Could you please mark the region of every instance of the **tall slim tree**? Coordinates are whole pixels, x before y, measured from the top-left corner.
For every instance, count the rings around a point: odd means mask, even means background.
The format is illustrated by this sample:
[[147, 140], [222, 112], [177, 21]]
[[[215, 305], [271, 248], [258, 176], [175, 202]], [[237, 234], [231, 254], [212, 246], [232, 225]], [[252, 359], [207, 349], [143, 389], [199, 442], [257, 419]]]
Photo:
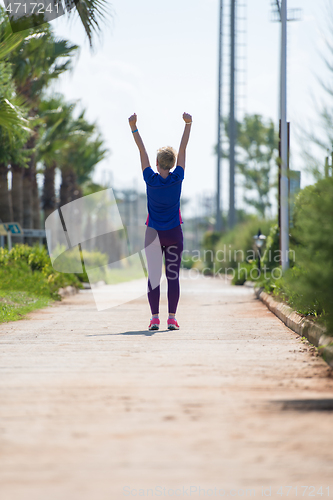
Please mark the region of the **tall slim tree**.
[[[255, 114], [251, 115], [245, 115], [243, 121], [236, 123], [237, 128], [236, 161], [237, 173], [241, 174], [242, 184], [244, 191], [244, 200], [247, 205], [253, 207], [261, 217], [265, 217], [267, 209], [271, 206], [270, 197], [270, 191], [277, 181], [272, 175], [278, 154], [278, 136], [272, 120], [266, 120], [260, 115]], [[227, 136], [229, 132], [228, 119], [224, 120], [224, 129]], [[228, 151], [224, 147], [223, 156], [229, 158]]]
[[243, 176], [245, 192], [244, 201], [250, 206], [254, 207], [261, 217], [265, 217], [266, 211], [271, 205], [269, 194], [272, 186], [277, 180], [272, 178], [272, 172], [276, 163], [278, 151], [278, 139], [274, 124], [272, 120], [265, 121], [260, 115], [255, 114], [253, 115], [246, 115], [238, 128], [238, 137], [237, 142], [239, 152], [237, 166], [239, 171]]
[[103, 141], [98, 132], [95, 124], [91, 124], [86, 121], [84, 115], [83, 111], [78, 118], [72, 122], [72, 132], [67, 145], [64, 149], [61, 169], [62, 179], [60, 190], [60, 206], [69, 202], [82, 196], [82, 192], [81, 185], [89, 179], [96, 165], [106, 156], [108, 151], [103, 145]]
[[26, 159], [22, 149], [29, 136], [30, 132], [26, 125], [28, 121], [23, 118], [25, 111], [21, 101], [15, 94], [16, 89], [12, 79], [10, 67], [0, 60], [0, 101], [6, 101], [16, 108], [10, 126], [1, 125], [0, 119], [0, 217], [3, 222], [8, 222], [13, 221], [13, 208], [11, 192], [9, 190], [8, 179], [9, 167], [12, 162], [16, 162], [20, 165], [24, 165]]
[[62, 95], [57, 94], [43, 99], [40, 103], [39, 110], [40, 117], [44, 122], [43, 128], [38, 145], [38, 160], [44, 164], [44, 179], [43, 206], [45, 219], [56, 208], [55, 179], [55, 169], [61, 170], [60, 207], [82, 196], [81, 185], [87, 182], [96, 164], [104, 158], [108, 151], [103, 145], [103, 141], [98, 132], [96, 124], [88, 122], [85, 118], [85, 111], [81, 112], [78, 117], [74, 116], [76, 103], [72, 102], [66, 103]]
[[[17, 133], [17, 127], [27, 128], [27, 122], [22, 111], [21, 105], [21, 100], [17, 98], [15, 88], [9, 73], [8, 62], [8, 58], [11, 52], [28, 36], [27, 33], [12, 33], [8, 19], [2, 6], [0, 6], [0, 62], [1, 66], [0, 79], [0, 127], [8, 131], [8, 133]], [[9, 93], [8, 91], [10, 87], [11, 91]]]
[[73, 114], [76, 104], [72, 102], [66, 103], [62, 95], [58, 94], [50, 97], [46, 97], [42, 99], [39, 105], [39, 115], [43, 121], [43, 125], [40, 130], [40, 136], [37, 149], [38, 153], [38, 160], [43, 164], [44, 168], [43, 172], [44, 178], [42, 204], [44, 215], [44, 221], [56, 208], [57, 204], [55, 188], [55, 180], [56, 168], [60, 169], [62, 164], [63, 152], [71, 138], [71, 125], [74, 119]]
[[[14, 78], [18, 92], [24, 97], [29, 108], [29, 114], [34, 126], [34, 132], [26, 144], [25, 149], [29, 151], [29, 160], [26, 168], [22, 169], [16, 164], [12, 164], [13, 186], [22, 184], [23, 212], [23, 224], [25, 228], [39, 227], [39, 199], [36, 174], [36, 147], [40, 122], [38, 115], [38, 106], [42, 93], [47, 87], [49, 83], [71, 67], [71, 61], [76, 52], [78, 47], [65, 40], [60, 40], [55, 38], [48, 24], [35, 28], [35, 33], [25, 39], [11, 54], [10, 59]], [[18, 193], [20, 189], [14, 189], [13, 194]]]

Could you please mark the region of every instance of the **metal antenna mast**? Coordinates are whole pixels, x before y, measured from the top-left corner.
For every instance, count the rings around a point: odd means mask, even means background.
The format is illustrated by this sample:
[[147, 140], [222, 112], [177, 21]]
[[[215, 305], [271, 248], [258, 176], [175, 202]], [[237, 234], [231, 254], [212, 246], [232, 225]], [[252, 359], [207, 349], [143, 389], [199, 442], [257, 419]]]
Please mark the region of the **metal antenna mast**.
[[222, 112], [221, 114], [222, 106], [222, 81], [223, 75], [222, 76], [223, 61], [223, 0], [220, 0], [219, 15], [219, 58], [218, 81], [218, 129], [217, 152], [217, 183], [216, 206], [216, 222], [215, 227], [216, 231], [222, 231], [222, 220], [221, 211], [222, 211], [220, 195], [221, 173], [221, 159], [222, 155], [221, 132], [221, 126]]
[[236, 134], [235, 111], [235, 33], [236, 29], [235, 25], [236, 21], [236, 0], [231, 0], [230, 9], [230, 99], [229, 122], [229, 141], [230, 145], [229, 154], [229, 227], [231, 228], [236, 224], [235, 209], [235, 152]]
[[281, 93], [280, 98], [281, 136], [281, 173], [280, 184], [281, 206], [281, 226], [280, 230], [281, 240], [281, 258], [282, 270], [289, 268], [289, 192], [288, 169], [288, 135], [287, 112], [287, 0], [281, 0], [280, 12], [281, 16]]
[[289, 140], [287, 117], [287, 22], [293, 20], [297, 20], [299, 13], [299, 9], [292, 9], [291, 15], [288, 19], [287, 0], [275, 0], [278, 17], [281, 23], [281, 56], [280, 79], [280, 117], [281, 123], [280, 164], [280, 239], [281, 259], [282, 271], [286, 270], [289, 266], [289, 187], [288, 164], [288, 158]]

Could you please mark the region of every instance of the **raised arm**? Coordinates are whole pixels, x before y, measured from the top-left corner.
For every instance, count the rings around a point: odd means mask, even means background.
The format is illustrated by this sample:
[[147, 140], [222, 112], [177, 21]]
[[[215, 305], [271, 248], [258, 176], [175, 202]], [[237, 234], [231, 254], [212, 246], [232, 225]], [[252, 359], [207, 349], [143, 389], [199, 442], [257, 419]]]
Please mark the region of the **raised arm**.
[[137, 116], [135, 113], [129, 117], [129, 122], [133, 135], [134, 139], [138, 147], [140, 154], [140, 156], [142, 171], [146, 168], [150, 167], [150, 165], [149, 158], [142, 140], [137, 128]]
[[183, 118], [185, 122], [185, 126], [178, 153], [177, 162], [176, 166], [180, 166], [184, 169], [185, 169], [185, 165], [186, 149], [188, 142], [190, 134], [191, 127], [192, 121], [192, 116], [187, 113], [183, 113]]

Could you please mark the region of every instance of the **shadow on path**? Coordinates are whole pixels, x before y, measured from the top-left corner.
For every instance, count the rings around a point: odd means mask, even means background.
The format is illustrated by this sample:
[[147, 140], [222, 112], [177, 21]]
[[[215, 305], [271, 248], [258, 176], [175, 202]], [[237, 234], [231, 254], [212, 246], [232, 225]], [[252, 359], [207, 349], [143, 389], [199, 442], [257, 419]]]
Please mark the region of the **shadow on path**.
[[168, 332], [170, 331], [166, 329], [164, 330], [159, 330], [151, 331], [147, 330], [141, 331], [128, 331], [119, 333], [115, 333], [97, 334], [87, 335], [87, 337], [106, 336], [110, 336], [129, 335], [138, 335], [151, 336], [158, 332]]
[[322, 399], [315, 399], [293, 400], [282, 400], [272, 401], [273, 404], [279, 405], [281, 410], [304, 411], [333, 411], [333, 399], [324, 398]]

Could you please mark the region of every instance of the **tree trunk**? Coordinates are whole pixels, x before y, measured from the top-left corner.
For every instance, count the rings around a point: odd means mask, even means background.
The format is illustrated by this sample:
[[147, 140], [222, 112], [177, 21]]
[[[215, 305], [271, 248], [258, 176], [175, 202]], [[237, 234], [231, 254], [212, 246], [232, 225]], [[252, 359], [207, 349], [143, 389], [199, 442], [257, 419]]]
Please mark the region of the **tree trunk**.
[[92, 220], [90, 212], [88, 215], [87, 213], [87, 218], [86, 222], [84, 235], [86, 240], [85, 246], [90, 252], [93, 248], [93, 244], [95, 242], [91, 239], [92, 229]]
[[36, 229], [40, 229], [41, 225], [40, 214], [40, 201], [38, 188], [37, 179], [36, 165], [34, 164], [33, 168], [32, 177], [32, 188], [33, 198], [32, 202], [33, 222], [33, 228]]
[[19, 223], [23, 228], [23, 167], [15, 164], [11, 164], [12, 180], [12, 190], [11, 190], [13, 210], [13, 221]]
[[[62, 169], [62, 180], [60, 188], [60, 202], [59, 206], [61, 207], [80, 197], [82, 194], [81, 189], [77, 187], [76, 174], [73, 168], [67, 166]], [[80, 235], [82, 230], [83, 216], [78, 210], [72, 213], [73, 221], [72, 219], [71, 223], [76, 229]], [[69, 233], [69, 239], [71, 236]], [[69, 228], [66, 229], [69, 230]]]
[[72, 201], [73, 201], [73, 194], [75, 190], [76, 180], [76, 176], [74, 170], [70, 167], [64, 167], [61, 172], [62, 176], [62, 180], [60, 188], [60, 201], [59, 205], [60, 207]]
[[56, 209], [55, 179], [56, 163], [54, 160], [52, 164], [46, 167], [44, 173], [44, 181], [43, 190], [42, 205], [44, 213], [44, 222], [50, 214]]
[[26, 167], [23, 172], [23, 227], [28, 229], [32, 229], [32, 172], [31, 167]]
[[[29, 229], [33, 229], [33, 173], [35, 161], [35, 155], [32, 151], [27, 167], [26, 166], [23, 171], [23, 227]], [[35, 145], [35, 138], [31, 136], [26, 145], [26, 149], [33, 149]]]
[[0, 218], [2, 222], [13, 222], [13, 217], [11, 197], [11, 193], [8, 188], [8, 166], [4, 163], [0, 163]]
[[[11, 166], [12, 178], [12, 187], [11, 192], [13, 212], [13, 222], [18, 222], [23, 229], [23, 168], [25, 168], [13, 163]], [[23, 236], [15, 236], [15, 243], [23, 243]]]

